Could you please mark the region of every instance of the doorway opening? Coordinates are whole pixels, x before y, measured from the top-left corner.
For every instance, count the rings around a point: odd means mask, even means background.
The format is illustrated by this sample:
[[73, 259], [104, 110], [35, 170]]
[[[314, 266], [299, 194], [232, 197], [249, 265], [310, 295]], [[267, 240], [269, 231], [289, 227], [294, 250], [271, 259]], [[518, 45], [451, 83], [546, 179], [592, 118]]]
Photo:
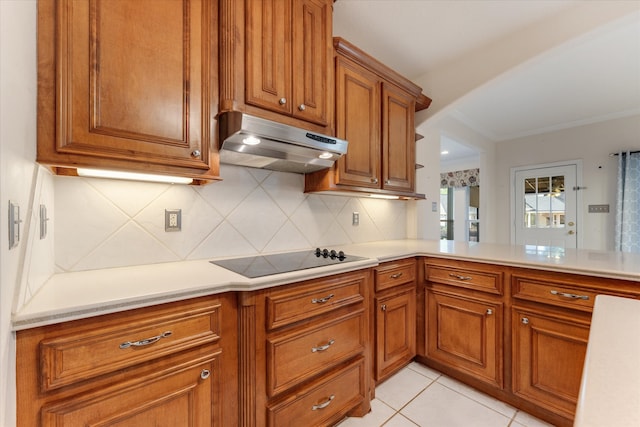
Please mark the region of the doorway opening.
[[479, 186], [465, 187], [444, 187], [440, 189], [440, 236], [441, 240], [455, 240], [475, 242], [479, 242], [480, 236], [479, 199]]

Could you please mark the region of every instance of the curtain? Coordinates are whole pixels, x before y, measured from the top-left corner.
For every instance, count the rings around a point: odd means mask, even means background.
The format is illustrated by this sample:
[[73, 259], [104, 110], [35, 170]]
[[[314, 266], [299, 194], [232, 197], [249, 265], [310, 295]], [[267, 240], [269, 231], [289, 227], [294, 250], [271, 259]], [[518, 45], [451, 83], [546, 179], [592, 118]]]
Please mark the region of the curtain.
[[619, 152], [618, 157], [617, 192], [615, 234], [615, 250], [625, 252], [635, 252], [640, 253], [640, 152]]
[[453, 172], [441, 173], [440, 177], [441, 179], [441, 188], [453, 187], [457, 187], [476, 186], [480, 185], [479, 180], [479, 168], [474, 169], [470, 169], [458, 171]]

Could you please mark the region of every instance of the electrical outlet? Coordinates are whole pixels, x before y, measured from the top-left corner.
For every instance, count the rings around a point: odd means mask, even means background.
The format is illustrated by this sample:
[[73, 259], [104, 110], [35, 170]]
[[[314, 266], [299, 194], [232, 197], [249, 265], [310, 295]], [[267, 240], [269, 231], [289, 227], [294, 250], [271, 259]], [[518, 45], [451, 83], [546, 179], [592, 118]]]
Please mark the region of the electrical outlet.
[[359, 224], [359, 212], [353, 212], [352, 217], [352, 225], [354, 226], [358, 226]]
[[173, 209], [171, 210], [165, 209], [165, 232], [176, 231], [181, 231], [181, 209]]

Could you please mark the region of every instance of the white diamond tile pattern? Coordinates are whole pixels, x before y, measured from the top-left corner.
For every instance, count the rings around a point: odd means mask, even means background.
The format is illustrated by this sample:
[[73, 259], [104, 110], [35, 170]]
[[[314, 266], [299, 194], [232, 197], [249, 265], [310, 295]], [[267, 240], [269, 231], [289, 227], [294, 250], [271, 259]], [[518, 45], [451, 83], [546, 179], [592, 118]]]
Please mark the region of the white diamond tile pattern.
[[[221, 170], [223, 181], [200, 187], [67, 177], [54, 177], [55, 205], [55, 251], [57, 271], [74, 271], [184, 260], [203, 259], [226, 256], [240, 256], [372, 241], [405, 238], [407, 227], [407, 201], [369, 200], [352, 197], [311, 194], [304, 194], [304, 175], [222, 165]], [[164, 209], [182, 209], [182, 232], [164, 232]], [[351, 224], [353, 211], [360, 212], [360, 225], [356, 227]]]

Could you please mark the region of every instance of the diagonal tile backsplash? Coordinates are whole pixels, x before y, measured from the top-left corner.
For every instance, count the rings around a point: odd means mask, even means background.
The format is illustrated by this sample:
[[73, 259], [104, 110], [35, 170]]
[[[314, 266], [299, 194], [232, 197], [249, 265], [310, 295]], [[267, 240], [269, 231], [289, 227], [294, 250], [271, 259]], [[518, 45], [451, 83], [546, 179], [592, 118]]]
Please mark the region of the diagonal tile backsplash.
[[[57, 271], [76, 271], [154, 263], [295, 250], [380, 240], [402, 239], [407, 237], [407, 206], [408, 202], [303, 193], [304, 175], [226, 165], [221, 165], [223, 181], [200, 187], [58, 176], [54, 178], [55, 204], [55, 258]], [[164, 209], [182, 209], [182, 232], [164, 232]], [[353, 211], [360, 212], [360, 226], [351, 225]]]

